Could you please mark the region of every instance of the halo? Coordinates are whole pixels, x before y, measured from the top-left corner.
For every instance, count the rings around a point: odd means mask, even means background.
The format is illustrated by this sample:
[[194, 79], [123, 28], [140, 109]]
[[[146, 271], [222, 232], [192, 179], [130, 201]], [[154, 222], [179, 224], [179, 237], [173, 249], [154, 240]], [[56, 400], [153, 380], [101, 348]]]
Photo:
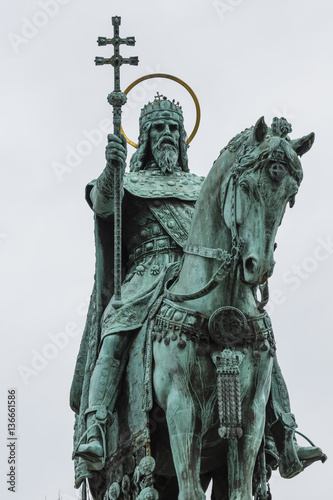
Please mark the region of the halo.
[[[169, 74], [159, 73], [149, 74], [139, 78], [133, 82], [125, 89], [124, 94], [127, 95], [132, 88], [143, 81], [154, 78], [164, 78], [172, 80], [178, 83], [182, 86], [188, 91], [192, 98], [194, 102], [196, 110], [196, 119], [194, 127], [189, 137], [186, 141], [186, 144], [190, 144], [197, 132], [199, 126], [200, 120], [201, 115], [199, 102], [196, 95], [189, 85], [182, 80], [174, 76]], [[121, 125], [121, 132], [125, 137], [127, 142], [131, 145], [136, 148], [138, 147], [136, 143], [130, 140], [126, 135]]]

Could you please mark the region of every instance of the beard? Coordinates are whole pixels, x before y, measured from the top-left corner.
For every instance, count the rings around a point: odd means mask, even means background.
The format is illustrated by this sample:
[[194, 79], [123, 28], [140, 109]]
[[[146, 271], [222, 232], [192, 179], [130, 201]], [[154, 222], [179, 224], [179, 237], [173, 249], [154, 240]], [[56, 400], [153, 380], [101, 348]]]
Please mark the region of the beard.
[[173, 145], [169, 143], [164, 143], [159, 142], [153, 149], [152, 153], [155, 160], [158, 166], [161, 170], [163, 174], [171, 174], [174, 170], [178, 163], [179, 153], [177, 148]]

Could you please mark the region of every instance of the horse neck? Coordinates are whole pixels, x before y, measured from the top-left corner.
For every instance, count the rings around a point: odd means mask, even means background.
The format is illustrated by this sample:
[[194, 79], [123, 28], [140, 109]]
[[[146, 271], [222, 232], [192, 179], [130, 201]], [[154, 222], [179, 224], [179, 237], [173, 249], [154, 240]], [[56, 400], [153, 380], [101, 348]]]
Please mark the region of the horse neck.
[[[229, 162], [223, 162], [222, 156], [216, 160], [203, 185], [198, 199], [196, 203], [195, 211], [193, 217], [188, 239], [188, 244], [212, 248], [222, 248], [229, 252], [231, 249], [231, 233], [229, 229], [226, 225], [222, 216], [220, 195], [222, 182], [229, 168]], [[211, 260], [204, 259], [205, 263], [211, 265]]]
[[[204, 183], [197, 201], [188, 238], [188, 244], [213, 249], [220, 248], [230, 253], [232, 246], [231, 230], [226, 226], [223, 218], [220, 198], [221, 194], [221, 186], [233, 161], [233, 155], [226, 150], [215, 162]], [[252, 315], [255, 313], [256, 307], [251, 289], [237, 278], [237, 270], [224, 278], [215, 289], [203, 297], [185, 302], [183, 306], [207, 315], [222, 305], [232, 305]], [[179, 277], [172, 289], [174, 293], [185, 294], [192, 293], [199, 290], [208, 283], [221, 264], [218, 259], [205, 258], [195, 255], [185, 253]]]

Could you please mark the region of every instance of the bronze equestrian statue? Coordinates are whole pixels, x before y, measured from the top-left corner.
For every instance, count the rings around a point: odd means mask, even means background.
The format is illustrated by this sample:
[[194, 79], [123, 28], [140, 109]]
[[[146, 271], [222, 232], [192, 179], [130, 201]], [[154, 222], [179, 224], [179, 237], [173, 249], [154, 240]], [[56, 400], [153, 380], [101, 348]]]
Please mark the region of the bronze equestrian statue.
[[282, 477], [293, 477], [316, 460], [325, 460], [325, 455], [316, 446], [300, 447], [295, 438], [296, 421], [291, 411], [287, 388], [276, 358], [276, 345], [270, 320], [264, 308], [268, 300], [268, 278], [273, 274], [275, 237], [288, 203], [292, 207], [303, 175], [299, 157], [313, 145], [314, 133], [294, 141], [290, 139], [291, 125], [283, 118], [275, 118], [269, 129], [262, 118], [253, 126], [234, 137], [220, 153], [206, 179], [189, 173], [182, 107], [159, 95], [141, 110], [138, 149], [131, 159], [129, 173], [124, 173], [121, 187], [123, 231], [122, 238], [122, 305], [114, 307], [113, 246], [114, 224], [114, 167], [126, 170], [126, 142], [123, 136], [109, 135], [106, 150], [106, 167], [98, 179], [87, 186], [86, 198], [95, 215], [96, 263], [95, 282], [71, 390], [71, 406], [76, 414], [74, 452], [77, 488], [88, 479], [94, 499], [134, 499], [203, 500], [209, 483], [213, 479], [212, 500], [246, 500], [271, 498], [266, 484], [271, 470], [278, 467]]

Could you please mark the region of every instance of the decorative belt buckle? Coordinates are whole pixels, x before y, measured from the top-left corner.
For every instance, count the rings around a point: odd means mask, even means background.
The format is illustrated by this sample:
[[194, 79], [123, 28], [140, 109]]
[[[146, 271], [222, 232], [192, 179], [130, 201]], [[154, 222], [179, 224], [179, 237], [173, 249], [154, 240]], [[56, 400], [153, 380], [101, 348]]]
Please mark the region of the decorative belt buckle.
[[212, 314], [209, 319], [208, 327], [209, 333], [213, 341], [222, 346], [227, 347], [243, 344], [245, 341], [247, 330], [247, 321], [245, 315], [237, 308], [230, 306], [226, 306], [217, 309]]

